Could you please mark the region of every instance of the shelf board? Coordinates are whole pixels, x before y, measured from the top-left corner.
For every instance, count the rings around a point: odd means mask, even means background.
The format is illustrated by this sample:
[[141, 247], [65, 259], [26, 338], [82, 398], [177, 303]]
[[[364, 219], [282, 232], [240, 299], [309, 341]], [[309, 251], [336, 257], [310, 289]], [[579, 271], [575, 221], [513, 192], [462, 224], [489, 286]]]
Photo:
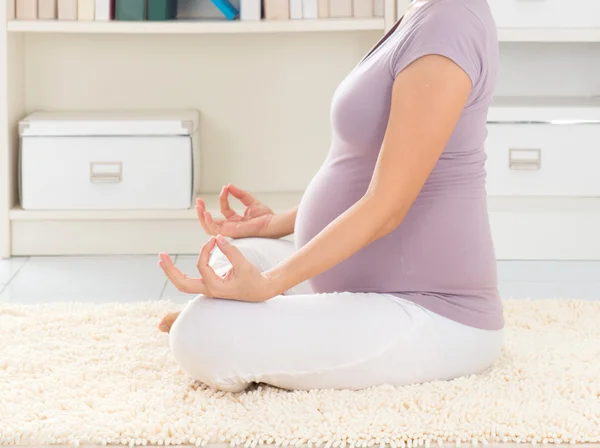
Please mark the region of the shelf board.
[[334, 31], [351, 31], [372, 30], [383, 31], [385, 26], [383, 18], [374, 18], [372, 19], [337, 19], [295, 20], [227, 21], [223, 20], [201, 21], [182, 20], [157, 22], [99, 21], [90, 22], [78, 21], [28, 21], [12, 20], [7, 23], [7, 32], [20, 33], [73, 33], [96, 34], [221, 34], [254, 33], [305, 32]]
[[[385, 27], [384, 18], [373, 18], [371, 19], [339, 19], [293, 20], [230, 21], [222, 20], [181, 20], [161, 22], [95, 21], [29, 21], [13, 20], [8, 22], [7, 27], [8, 32], [17, 33], [72, 33], [95, 34], [228, 34], [251, 33], [312, 32], [347, 31], [383, 31]], [[600, 28], [499, 28], [498, 37], [501, 42], [600, 42]]]
[[600, 42], [600, 28], [499, 28], [498, 33], [498, 39], [502, 42], [554, 42], [558, 43], [563, 42]]
[[[11, 209], [9, 216], [12, 221], [94, 221], [98, 220], [102, 221], [161, 220], [197, 220], [195, 208], [184, 210], [107, 210], [40, 211], [23, 210], [20, 206], [16, 206]], [[276, 213], [287, 211], [298, 205], [301, 197], [301, 193], [257, 193], [253, 195], [265, 203]], [[221, 217], [218, 194], [202, 194], [199, 196], [204, 199], [208, 209], [215, 217]], [[243, 206], [233, 199], [230, 203], [239, 214], [243, 213]]]

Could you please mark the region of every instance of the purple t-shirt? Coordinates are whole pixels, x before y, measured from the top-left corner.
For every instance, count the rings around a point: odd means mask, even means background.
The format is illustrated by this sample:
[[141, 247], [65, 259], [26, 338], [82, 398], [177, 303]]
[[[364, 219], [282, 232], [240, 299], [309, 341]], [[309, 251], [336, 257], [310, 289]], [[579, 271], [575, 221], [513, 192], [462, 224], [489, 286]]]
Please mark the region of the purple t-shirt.
[[331, 105], [332, 143], [326, 160], [309, 185], [301, 201], [295, 227], [297, 246], [303, 246], [364, 195], [370, 183], [388, 122], [392, 89], [395, 77], [416, 59], [429, 54], [443, 55], [458, 64], [471, 79], [473, 87], [467, 104], [443, 153], [415, 202], [398, 228], [372, 243], [335, 267], [310, 280], [315, 292], [372, 292], [391, 293], [415, 302], [432, 311], [466, 325], [489, 330], [501, 329], [504, 325], [502, 305], [498, 295], [496, 262], [487, 209], [484, 142], [487, 136], [486, 119], [495, 86], [498, 62], [498, 46], [495, 23], [486, 0], [429, 0], [415, 5], [403, 19], [354, 69], [337, 88]]

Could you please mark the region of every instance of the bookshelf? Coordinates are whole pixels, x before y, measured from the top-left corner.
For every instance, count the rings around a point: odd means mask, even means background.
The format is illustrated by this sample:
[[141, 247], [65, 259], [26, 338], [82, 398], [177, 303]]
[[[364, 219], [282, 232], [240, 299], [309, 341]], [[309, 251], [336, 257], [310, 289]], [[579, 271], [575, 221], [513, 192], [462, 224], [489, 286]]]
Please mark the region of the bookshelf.
[[194, 108], [201, 113], [201, 184], [196, 194], [204, 198], [212, 211], [218, 216], [218, 192], [223, 184], [233, 182], [251, 191], [278, 212], [298, 205], [303, 189], [327, 152], [329, 137], [329, 101], [337, 84], [395, 21], [395, 0], [384, 0], [384, 17], [343, 19], [234, 21], [216, 20], [188, 20], [157, 22], [14, 20], [7, 21], [4, 9], [0, 7], [0, 56], [6, 63], [0, 71], [0, 84], [5, 93], [0, 109], [0, 256], [135, 253], [196, 253], [205, 238], [193, 210], [169, 211], [28, 211], [20, 208], [18, 194], [18, 151], [17, 122], [33, 110], [72, 110]]

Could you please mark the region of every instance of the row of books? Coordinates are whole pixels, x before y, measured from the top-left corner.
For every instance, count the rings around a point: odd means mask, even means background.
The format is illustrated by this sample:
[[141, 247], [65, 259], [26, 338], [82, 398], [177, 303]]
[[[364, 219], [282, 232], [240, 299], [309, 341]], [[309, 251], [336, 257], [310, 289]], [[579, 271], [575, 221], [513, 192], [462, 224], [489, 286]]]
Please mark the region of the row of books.
[[127, 21], [156, 21], [167, 20], [220, 18], [218, 17], [205, 17], [206, 6], [209, 2], [220, 17], [230, 20], [283, 20], [337, 18], [366, 18], [383, 16], [383, 0], [8, 0], [8, 20], [67, 20], [100, 21], [120, 20]]
[[[384, 11], [384, 0], [264, 0], [263, 13], [265, 19], [315, 19], [338, 18], [364, 18], [383, 17]], [[241, 0], [242, 4], [242, 17], [244, 10], [244, 1], [253, 1], [251, 0]], [[258, 4], [257, 8], [260, 8], [260, 0], [254, 0]]]
[[121, 20], [167, 20], [175, 18], [177, 7], [177, 0], [8, 0], [9, 19], [24, 20], [73, 20], [96, 21]]

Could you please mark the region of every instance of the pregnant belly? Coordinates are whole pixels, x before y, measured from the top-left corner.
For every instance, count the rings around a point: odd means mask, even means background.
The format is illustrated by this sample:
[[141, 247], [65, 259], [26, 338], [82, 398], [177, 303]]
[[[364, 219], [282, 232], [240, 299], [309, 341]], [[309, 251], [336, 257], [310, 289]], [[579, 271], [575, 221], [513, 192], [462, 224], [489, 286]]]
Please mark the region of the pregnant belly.
[[366, 193], [371, 177], [351, 169], [349, 166], [340, 164], [324, 165], [314, 177], [303, 195], [297, 214], [295, 226], [295, 240], [298, 247], [305, 245], [328, 225], [358, 201]]
[[[429, 195], [427, 201], [417, 202], [413, 205], [400, 226], [386, 236], [375, 241], [338, 265], [315, 277], [310, 281], [315, 292], [354, 292], [423, 293], [478, 296], [487, 294], [496, 288], [496, 266], [488, 219], [485, 197], [464, 198], [445, 195], [437, 200]], [[346, 170], [342, 172], [326, 166], [317, 173], [304, 194], [297, 215], [295, 237], [297, 247], [305, 245], [333, 221], [359, 200], [367, 190], [371, 178]], [[348, 235], [349, 243], [353, 235]]]

